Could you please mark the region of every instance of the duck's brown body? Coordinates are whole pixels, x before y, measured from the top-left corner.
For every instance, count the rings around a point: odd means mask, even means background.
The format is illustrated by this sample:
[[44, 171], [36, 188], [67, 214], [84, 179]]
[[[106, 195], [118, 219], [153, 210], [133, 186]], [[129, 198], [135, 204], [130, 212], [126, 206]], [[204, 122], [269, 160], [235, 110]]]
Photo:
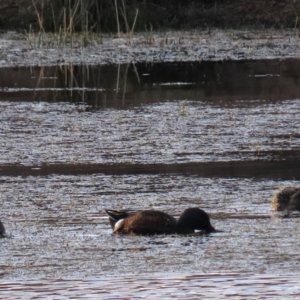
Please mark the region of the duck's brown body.
[[129, 233], [138, 234], [149, 234], [176, 233], [176, 219], [169, 215], [165, 213], [160, 211], [147, 210], [143, 211], [137, 212], [128, 216], [127, 218], [117, 221], [114, 228], [114, 232], [116, 233], [131, 234]]

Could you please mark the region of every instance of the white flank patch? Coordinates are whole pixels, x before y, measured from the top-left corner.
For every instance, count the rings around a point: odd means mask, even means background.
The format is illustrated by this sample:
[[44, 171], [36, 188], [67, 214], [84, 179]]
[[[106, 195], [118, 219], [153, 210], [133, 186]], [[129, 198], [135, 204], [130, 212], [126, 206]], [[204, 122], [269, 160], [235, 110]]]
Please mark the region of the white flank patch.
[[114, 231], [117, 231], [121, 226], [124, 220], [125, 219], [121, 219], [117, 221], [114, 227]]

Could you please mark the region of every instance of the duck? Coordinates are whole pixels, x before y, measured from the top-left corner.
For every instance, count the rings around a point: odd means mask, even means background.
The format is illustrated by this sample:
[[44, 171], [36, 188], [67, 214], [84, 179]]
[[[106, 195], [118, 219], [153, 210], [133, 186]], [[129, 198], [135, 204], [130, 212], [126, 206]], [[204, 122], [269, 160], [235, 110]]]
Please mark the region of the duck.
[[290, 210], [296, 211], [300, 211], [300, 189], [295, 193], [293, 194], [290, 200], [289, 207]]
[[202, 230], [207, 233], [216, 232], [216, 229], [211, 224], [209, 216], [203, 209], [195, 207], [193, 208], [186, 208], [177, 221], [173, 216], [172, 216], [164, 212], [156, 210], [145, 210], [141, 211], [123, 210], [105, 210], [105, 211], [109, 218], [110, 224], [115, 234], [128, 234], [145, 235], [168, 234], [188, 234], [193, 233], [197, 230]]
[[279, 191], [276, 191], [272, 199], [271, 204], [271, 209], [278, 211], [288, 210], [289, 211], [293, 211], [297, 210], [300, 211], [300, 188], [296, 187], [289, 186], [278, 190]]
[[0, 237], [4, 237], [5, 235], [5, 228], [2, 222], [0, 220]]

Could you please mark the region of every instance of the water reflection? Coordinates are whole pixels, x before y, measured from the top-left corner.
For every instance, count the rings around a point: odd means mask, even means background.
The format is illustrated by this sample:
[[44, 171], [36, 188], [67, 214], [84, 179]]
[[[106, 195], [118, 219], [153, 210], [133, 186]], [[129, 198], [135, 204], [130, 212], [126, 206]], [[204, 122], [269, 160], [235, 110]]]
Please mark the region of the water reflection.
[[24, 68], [6, 68], [0, 69], [0, 99], [7, 100], [39, 101], [60, 102], [85, 103], [94, 108], [121, 108], [165, 101], [182, 100], [197, 100], [206, 101], [227, 107], [235, 106], [235, 101], [246, 100], [275, 101], [299, 98], [300, 94], [300, 60], [265, 60], [263, 61], [236, 61], [214, 62], [139, 64], [92, 66], [68, 66]]

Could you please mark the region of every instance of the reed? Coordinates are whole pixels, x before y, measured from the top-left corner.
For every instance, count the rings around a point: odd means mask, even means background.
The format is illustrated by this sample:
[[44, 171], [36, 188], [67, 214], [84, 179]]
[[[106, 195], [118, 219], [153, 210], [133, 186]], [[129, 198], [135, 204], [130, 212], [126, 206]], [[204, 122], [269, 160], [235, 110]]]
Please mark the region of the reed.
[[47, 0], [40, 0], [38, 7], [35, 0], [31, 0], [34, 11], [36, 17], [37, 23], [34, 28], [30, 23], [27, 34], [30, 45], [36, 48], [40, 48], [48, 43], [45, 33], [48, 31], [53, 31], [53, 43], [59, 47], [67, 45], [73, 46], [74, 40], [81, 40], [81, 47], [87, 47], [91, 39], [96, 38], [96, 42], [99, 43], [99, 39], [95, 35], [100, 32], [103, 25], [107, 20], [114, 19], [116, 32], [119, 38], [125, 34], [128, 39], [132, 39], [134, 34], [135, 27], [137, 23], [139, 13], [139, 9], [136, 8], [134, 13], [125, 0], [119, 0], [111, 1], [105, 0], [101, 1], [91, 0], [55, 0], [51, 1]]

